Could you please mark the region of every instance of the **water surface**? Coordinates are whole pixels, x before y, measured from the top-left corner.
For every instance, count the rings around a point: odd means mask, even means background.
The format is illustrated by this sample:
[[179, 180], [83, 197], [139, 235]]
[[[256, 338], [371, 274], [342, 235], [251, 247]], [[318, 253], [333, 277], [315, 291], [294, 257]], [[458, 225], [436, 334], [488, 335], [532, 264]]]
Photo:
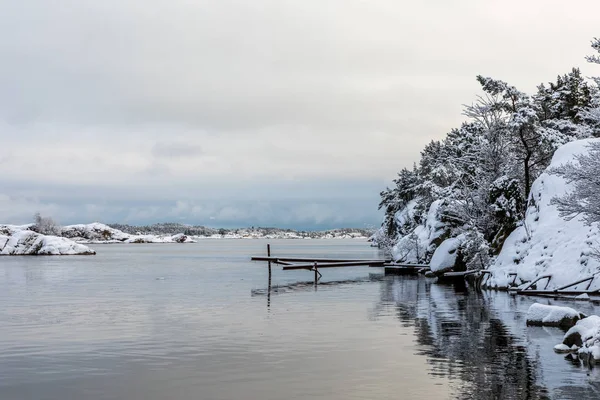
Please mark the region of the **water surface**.
[[[563, 335], [559, 329], [525, 328], [524, 314], [534, 299], [492, 292], [480, 294], [467, 293], [420, 278], [384, 277], [379, 269], [363, 267], [323, 270], [323, 284], [315, 288], [309, 271], [284, 271], [274, 266], [270, 292], [266, 264], [248, 262], [250, 255], [264, 255], [266, 244], [264, 240], [205, 240], [195, 244], [97, 245], [97, 257], [0, 257], [0, 399], [282, 399], [578, 399], [599, 397], [599, 375], [552, 351], [552, 347]], [[274, 254], [369, 258], [381, 257], [377, 250], [358, 240], [271, 240]], [[592, 305], [576, 304], [586, 312], [595, 312]]]

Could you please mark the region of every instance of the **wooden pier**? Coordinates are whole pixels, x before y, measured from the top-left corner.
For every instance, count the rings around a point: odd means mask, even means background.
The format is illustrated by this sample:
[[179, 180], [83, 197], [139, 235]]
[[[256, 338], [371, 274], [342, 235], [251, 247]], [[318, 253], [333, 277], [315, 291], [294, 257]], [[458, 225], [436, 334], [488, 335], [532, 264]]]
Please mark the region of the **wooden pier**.
[[269, 282], [271, 279], [271, 268], [272, 264], [282, 265], [282, 270], [306, 270], [313, 271], [315, 275], [314, 283], [317, 284], [321, 276], [319, 269], [328, 268], [351, 267], [361, 266], [376, 267], [383, 267], [392, 263], [390, 259], [380, 259], [376, 260], [370, 259], [329, 258], [313, 257], [279, 257], [271, 256], [271, 252], [270, 243], [267, 246], [267, 256], [257, 256], [251, 257], [251, 261], [257, 261], [268, 262], [269, 274]]
[[317, 284], [321, 274], [319, 270], [326, 268], [352, 267], [363, 266], [384, 268], [384, 275], [414, 275], [429, 271], [429, 264], [421, 264], [397, 263], [389, 259], [363, 259], [341, 258], [305, 257], [281, 256], [272, 256], [270, 245], [267, 245], [267, 256], [255, 256], [251, 257], [251, 261], [257, 261], [268, 262], [269, 270], [269, 277], [271, 277], [271, 264], [281, 265], [283, 271], [298, 270], [306, 270], [315, 272], [315, 284]]

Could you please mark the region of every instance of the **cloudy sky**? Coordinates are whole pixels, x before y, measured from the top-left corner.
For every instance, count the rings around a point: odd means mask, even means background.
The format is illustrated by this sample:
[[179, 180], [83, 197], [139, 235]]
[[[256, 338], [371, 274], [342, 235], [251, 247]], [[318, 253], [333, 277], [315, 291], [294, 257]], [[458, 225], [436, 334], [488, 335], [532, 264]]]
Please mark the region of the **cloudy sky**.
[[579, 65], [586, 75], [600, 75], [600, 70], [584, 63], [592, 37], [600, 35], [597, 25], [600, 5], [597, 0], [566, 1], [331, 0], [0, 0], [0, 223], [27, 223], [37, 210], [64, 223], [101, 221], [131, 223], [174, 221], [229, 227], [254, 225], [311, 228], [378, 225], [378, 194], [403, 166], [412, 166], [425, 142], [439, 138], [462, 121], [462, 104], [470, 103], [478, 92], [475, 76], [481, 74], [503, 79], [530, 93], [538, 84]]

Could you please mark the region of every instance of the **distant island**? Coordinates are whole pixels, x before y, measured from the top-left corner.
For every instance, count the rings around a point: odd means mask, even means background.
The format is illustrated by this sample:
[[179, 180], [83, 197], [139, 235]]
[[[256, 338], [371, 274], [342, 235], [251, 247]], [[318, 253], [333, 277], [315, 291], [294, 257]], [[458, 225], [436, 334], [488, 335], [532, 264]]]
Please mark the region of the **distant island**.
[[262, 238], [285, 239], [318, 239], [351, 238], [368, 239], [375, 231], [374, 229], [360, 228], [342, 228], [319, 231], [314, 231], [285, 229], [273, 227], [259, 227], [237, 228], [228, 229], [222, 228], [214, 228], [198, 225], [189, 225], [178, 223], [160, 223], [142, 226], [136, 226], [124, 224], [113, 223], [107, 225], [113, 228], [132, 235], [172, 235], [180, 233], [189, 236], [201, 238]]
[[35, 214], [34, 223], [23, 225], [0, 225], [0, 255], [94, 255], [95, 251], [84, 245], [95, 244], [132, 243], [193, 243], [203, 239], [359, 239], [368, 240], [374, 232], [368, 229], [352, 228], [335, 229], [322, 231], [299, 231], [288, 229], [257, 227], [230, 229], [194, 226], [177, 223], [162, 223], [144, 226], [96, 223], [61, 226], [51, 218]]

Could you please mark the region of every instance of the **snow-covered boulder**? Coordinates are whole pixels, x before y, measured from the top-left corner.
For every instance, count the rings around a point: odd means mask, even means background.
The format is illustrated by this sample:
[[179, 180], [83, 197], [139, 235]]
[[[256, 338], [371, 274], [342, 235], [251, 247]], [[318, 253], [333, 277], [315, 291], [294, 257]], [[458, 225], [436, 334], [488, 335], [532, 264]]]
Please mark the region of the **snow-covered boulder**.
[[465, 236], [461, 235], [459, 237], [447, 239], [437, 247], [430, 261], [430, 270], [435, 273], [441, 273], [453, 269], [456, 265], [459, 249], [463, 242]]
[[[499, 255], [491, 267], [492, 275], [487, 285], [504, 289], [512, 278], [507, 275], [512, 272], [517, 272], [518, 282], [532, 281], [538, 276], [548, 274], [552, 276], [548, 289], [553, 289], [592, 275], [600, 269], [600, 260], [593, 257], [594, 249], [600, 242], [600, 231], [597, 224], [591, 226], [587, 225], [578, 217], [568, 221], [560, 217], [558, 208], [550, 202], [555, 197], [564, 195], [572, 190], [572, 185], [566, 183], [562, 177], [551, 174], [546, 171], [534, 183], [532, 187], [525, 219], [520, 227], [511, 233], [505, 242]], [[560, 147], [555, 153], [549, 168], [553, 168], [575, 160], [576, 155], [586, 153], [588, 144], [599, 139], [589, 139], [571, 142]], [[597, 279], [589, 289], [600, 288], [600, 279]], [[579, 286], [584, 289], [587, 282]]]
[[577, 324], [567, 331], [561, 344], [556, 345], [553, 349], [557, 352], [578, 352], [580, 358], [591, 365], [600, 363], [600, 316], [592, 315], [577, 322]]
[[18, 226], [0, 225], [0, 255], [94, 255], [95, 251], [86, 246], [77, 243], [69, 239], [61, 237], [43, 235]]
[[571, 308], [546, 305], [535, 303], [529, 307], [527, 315], [527, 325], [542, 326], [549, 326], [567, 328], [574, 326], [579, 320], [586, 316]]
[[554, 348], [558, 350], [567, 348], [572, 349], [575, 347], [577, 349], [583, 346], [584, 343], [597, 334], [600, 329], [600, 316], [592, 315], [578, 321], [575, 326], [571, 327], [565, 334], [563, 340], [561, 348]]

